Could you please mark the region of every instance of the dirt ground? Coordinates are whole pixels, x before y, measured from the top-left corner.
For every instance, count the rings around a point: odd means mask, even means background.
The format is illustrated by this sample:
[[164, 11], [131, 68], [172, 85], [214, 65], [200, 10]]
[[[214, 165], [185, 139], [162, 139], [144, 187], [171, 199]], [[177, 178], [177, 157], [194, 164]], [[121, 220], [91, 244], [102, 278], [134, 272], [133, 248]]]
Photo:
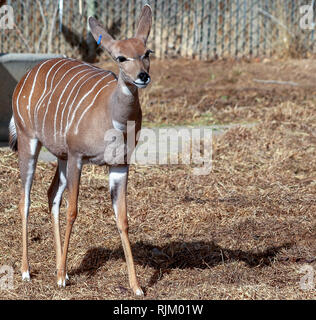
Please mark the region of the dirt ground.
[[[145, 125], [157, 126], [187, 124], [201, 125], [234, 123], [241, 124], [250, 123], [255, 125], [250, 127], [236, 126], [213, 140], [213, 166], [210, 175], [193, 176], [191, 166], [179, 165], [151, 166], [132, 165], [131, 170], [128, 197], [130, 234], [137, 271], [146, 299], [315, 299], [315, 290], [301, 290], [300, 279], [306, 274], [301, 268], [306, 265], [316, 268], [316, 110], [315, 86], [316, 80], [316, 60], [266, 60], [260, 61], [218, 61], [213, 63], [183, 60], [152, 61], [152, 85], [141, 93]], [[106, 168], [88, 166], [84, 168], [80, 193], [80, 209], [70, 244], [68, 266], [70, 281], [66, 289], [58, 289], [55, 282], [55, 258], [51, 218], [48, 213], [46, 192], [55, 170], [55, 163], [39, 163], [33, 188], [29, 230], [29, 253], [32, 281], [28, 283], [22, 282], [19, 274], [21, 253], [21, 221], [17, 211], [19, 188], [17, 155], [3, 149], [0, 154], [0, 264], [14, 267], [14, 289], [0, 292], [1, 299], [135, 299], [128, 287], [126, 265], [110, 202]], [[257, 83], [253, 79], [297, 82], [298, 86]], [[61, 216], [63, 231], [65, 226], [65, 200]]]

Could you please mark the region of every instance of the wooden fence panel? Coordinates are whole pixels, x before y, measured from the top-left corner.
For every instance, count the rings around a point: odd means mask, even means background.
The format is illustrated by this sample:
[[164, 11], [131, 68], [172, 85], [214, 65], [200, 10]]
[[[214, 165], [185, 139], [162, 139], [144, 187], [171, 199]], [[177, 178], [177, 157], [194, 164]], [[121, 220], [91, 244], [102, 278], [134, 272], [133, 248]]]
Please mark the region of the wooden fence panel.
[[13, 6], [15, 26], [13, 30], [0, 29], [0, 52], [57, 53], [88, 60], [93, 59], [96, 49], [96, 45], [88, 30], [87, 19], [90, 14], [97, 17], [106, 27], [112, 35], [118, 39], [132, 37], [135, 33], [139, 14], [142, 7], [145, 3], [149, 3], [153, 9], [153, 20], [152, 31], [148, 46], [152, 48], [158, 58], [186, 57], [200, 59], [211, 59], [221, 57], [258, 55], [269, 55], [288, 50], [308, 52], [313, 53], [314, 47], [314, 30], [301, 30], [299, 22], [302, 17], [299, 6], [306, 5], [306, 0], [154, 0], [148, 1], [138, 0], [7, 0], [6, 4]]

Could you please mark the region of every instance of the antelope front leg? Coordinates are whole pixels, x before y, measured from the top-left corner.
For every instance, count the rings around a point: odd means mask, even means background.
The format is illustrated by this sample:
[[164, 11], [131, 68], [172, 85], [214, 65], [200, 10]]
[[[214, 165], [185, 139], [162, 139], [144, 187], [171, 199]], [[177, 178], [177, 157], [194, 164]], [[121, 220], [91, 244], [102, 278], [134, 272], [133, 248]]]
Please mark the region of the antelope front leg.
[[58, 286], [62, 287], [66, 287], [67, 272], [66, 274], [67, 258], [68, 248], [73, 225], [77, 216], [78, 206], [78, 198], [80, 179], [82, 167], [82, 163], [81, 159], [73, 156], [69, 156], [67, 164], [67, 184], [69, 193], [68, 200], [67, 220], [65, 236], [63, 250], [59, 266], [57, 272], [57, 282]]
[[119, 167], [110, 167], [109, 180], [110, 184], [110, 188], [112, 203], [116, 218], [117, 224], [121, 239], [127, 264], [129, 280], [130, 285], [133, 291], [137, 295], [143, 295], [143, 292], [139, 285], [136, 275], [135, 267], [130, 244], [128, 236], [128, 225], [127, 214], [126, 195], [128, 175], [128, 166], [121, 166]]

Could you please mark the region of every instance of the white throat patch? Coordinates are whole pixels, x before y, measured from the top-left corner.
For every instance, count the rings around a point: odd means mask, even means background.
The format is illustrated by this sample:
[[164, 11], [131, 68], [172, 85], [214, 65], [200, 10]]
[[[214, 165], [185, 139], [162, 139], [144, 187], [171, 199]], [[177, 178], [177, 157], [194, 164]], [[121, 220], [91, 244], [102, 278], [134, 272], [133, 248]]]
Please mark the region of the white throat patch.
[[119, 122], [113, 119], [112, 121], [113, 127], [117, 130], [124, 132], [126, 132], [127, 128], [127, 125]]
[[127, 96], [131, 96], [132, 94], [132, 93], [128, 87], [123, 83], [122, 86], [122, 90], [123, 94]]

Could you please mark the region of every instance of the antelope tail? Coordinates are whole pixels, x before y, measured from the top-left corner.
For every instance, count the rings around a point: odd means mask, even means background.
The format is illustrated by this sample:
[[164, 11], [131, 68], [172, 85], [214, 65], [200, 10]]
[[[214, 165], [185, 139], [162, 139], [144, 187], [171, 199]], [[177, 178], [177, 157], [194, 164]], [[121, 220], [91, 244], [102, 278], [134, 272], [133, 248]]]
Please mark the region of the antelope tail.
[[14, 119], [14, 117], [12, 117], [9, 126], [9, 145], [12, 150], [12, 151], [16, 152], [18, 149], [17, 134], [16, 127]]

